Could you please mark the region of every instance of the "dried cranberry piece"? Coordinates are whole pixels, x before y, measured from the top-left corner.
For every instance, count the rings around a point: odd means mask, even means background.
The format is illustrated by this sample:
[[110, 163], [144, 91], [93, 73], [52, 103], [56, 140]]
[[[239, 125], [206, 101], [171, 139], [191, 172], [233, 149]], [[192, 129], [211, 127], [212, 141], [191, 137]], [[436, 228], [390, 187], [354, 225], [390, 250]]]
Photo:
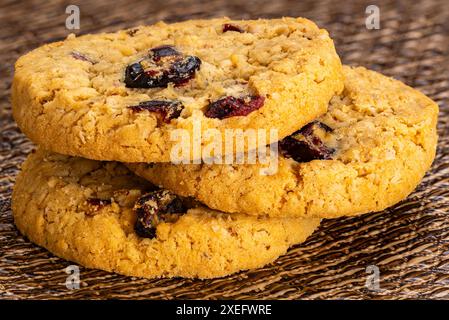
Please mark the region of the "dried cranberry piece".
[[209, 105], [205, 113], [206, 117], [222, 119], [231, 117], [236, 116], [245, 116], [254, 111], [262, 107], [264, 103], [264, 97], [258, 96], [249, 96], [238, 98], [231, 96], [226, 97], [218, 100], [210, 104]]
[[189, 56], [185, 58], [174, 62], [169, 69], [161, 71], [157, 70], [151, 70], [144, 71], [143, 81], [141, 80], [137, 82], [144, 85], [139, 87], [146, 88], [163, 87], [167, 87], [169, 83], [173, 83], [176, 86], [184, 85], [187, 82], [194, 77], [195, 71], [198, 70], [201, 64], [201, 60], [198, 58], [193, 56]]
[[315, 121], [308, 124], [301, 129], [295, 132], [291, 135], [285, 138], [279, 142], [279, 148], [281, 153], [284, 157], [291, 158], [298, 162], [308, 162], [317, 159], [325, 160], [326, 159], [332, 159], [332, 155], [335, 151], [335, 150], [326, 146], [318, 135], [319, 130], [323, 130], [326, 132], [332, 132], [331, 128], [323, 123]]
[[128, 106], [132, 111], [136, 112], [140, 112], [146, 110], [159, 113], [161, 115], [162, 119], [165, 123], [170, 123], [171, 119], [178, 118], [185, 106], [179, 101], [175, 100], [151, 100], [149, 101], [145, 101], [141, 102], [137, 105], [133, 106]]
[[166, 45], [151, 49], [149, 56], [141, 61], [128, 65], [125, 71], [125, 83], [127, 87], [134, 88], [146, 88], [167, 87], [170, 82], [177, 86], [182, 85], [194, 77], [195, 73], [200, 67], [201, 61], [198, 57], [192, 56], [184, 56], [173, 47]]
[[133, 87], [137, 88], [144, 87], [146, 84], [147, 80], [144, 73], [144, 70], [140, 63], [134, 63], [129, 65], [128, 65], [125, 71], [125, 83], [127, 87]]
[[89, 204], [95, 206], [103, 207], [111, 204], [111, 200], [109, 199], [90, 198], [89, 198], [87, 200], [88, 205]]
[[86, 201], [89, 207], [89, 210], [85, 213], [89, 216], [95, 215], [97, 212], [106, 206], [111, 204], [113, 202], [109, 199], [89, 198]]
[[140, 197], [135, 204], [133, 210], [137, 215], [137, 219], [134, 226], [134, 230], [138, 236], [148, 238], [154, 238], [156, 235], [156, 228], [158, 224], [165, 221], [170, 214], [184, 214], [187, 210], [180, 198], [174, 194], [166, 190], [158, 190], [146, 194]]
[[245, 32], [244, 31], [244, 30], [238, 26], [231, 24], [226, 23], [228, 24], [223, 24], [222, 30], [223, 34], [224, 32], [233, 31], [241, 33]]
[[158, 60], [159, 62], [161, 58], [166, 57], [180, 56], [182, 54], [176, 50], [173, 46], [167, 45], [161, 45], [163, 46], [156, 47], [151, 49], [150, 51], [152, 55], [152, 59], [157, 62]]
[[176, 61], [173, 65], [172, 69], [167, 75], [171, 82], [178, 84], [183, 84], [186, 80], [190, 80], [194, 76], [194, 72], [199, 69], [200, 65], [201, 65], [201, 61], [198, 57], [194, 56], [188, 56], [181, 60]]

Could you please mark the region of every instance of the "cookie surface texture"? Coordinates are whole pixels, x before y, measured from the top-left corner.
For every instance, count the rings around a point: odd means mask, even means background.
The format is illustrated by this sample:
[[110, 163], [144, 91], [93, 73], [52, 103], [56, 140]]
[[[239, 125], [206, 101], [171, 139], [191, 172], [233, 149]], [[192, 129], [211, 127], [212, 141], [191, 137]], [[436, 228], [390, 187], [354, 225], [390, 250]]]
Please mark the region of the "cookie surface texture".
[[[225, 129], [264, 129], [268, 138], [271, 130], [276, 130], [279, 139], [326, 112], [329, 100], [344, 87], [340, 61], [327, 31], [320, 29], [311, 21], [301, 18], [283, 18], [271, 20], [247, 20], [235, 21], [227, 19], [196, 20], [170, 24], [160, 23], [117, 32], [76, 37], [71, 35], [64, 41], [45, 45], [23, 56], [16, 62], [12, 91], [13, 115], [21, 130], [34, 142], [46, 149], [63, 154], [98, 160], [111, 160], [125, 162], [170, 162], [172, 149], [181, 142], [171, 134], [177, 129], [185, 130], [193, 142], [195, 129], [201, 133], [213, 128], [223, 140]], [[204, 145], [212, 140], [204, 133], [199, 140]], [[191, 153], [183, 158], [195, 159], [199, 156], [192, 149]]]
[[167, 277], [210, 278], [223, 276], [242, 270], [256, 268], [271, 262], [286, 252], [290, 246], [304, 241], [319, 224], [319, 219], [260, 218], [246, 215], [230, 215], [199, 206], [182, 213], [175, 219], [160, 222], [156, 227], [154, 237], [147, 238], [138, 236], [135, 231], [136, 215], [133, 209], [136, 202], [151, 186], [144, 180], [134, 175], [124, 166], [115, 162], [102, 162], [50, 153], [40, 149], [30, 155], [23, 165], [13, 190], [12, 207], [15, 224], [19, 230], [33, 242], [47, 249], [58, 256], [90, 268], [97, 268], [126, 275], [150, 278]]
[[435, 156], [437, 140], [436, 128], [438, 112], [437, 104], [418, 91], [411, 88], [398, 81], [361, 67], [355, 68], [344, 66], [345, 88], [342, 94], [333, 98], [326, 114], [279, 143], [279, 163], [277, 173], [272, 175], [260, 175], [260, 165], [203, 165], [142, 164], [129, 166], [139, 175], [180, 195], [192, 196], [212, 208], [219, 208], [223, 211], [274, 216], [319, 217], [331, 218], [383, 210], [403, 199], [415, 189], [430, 166]]

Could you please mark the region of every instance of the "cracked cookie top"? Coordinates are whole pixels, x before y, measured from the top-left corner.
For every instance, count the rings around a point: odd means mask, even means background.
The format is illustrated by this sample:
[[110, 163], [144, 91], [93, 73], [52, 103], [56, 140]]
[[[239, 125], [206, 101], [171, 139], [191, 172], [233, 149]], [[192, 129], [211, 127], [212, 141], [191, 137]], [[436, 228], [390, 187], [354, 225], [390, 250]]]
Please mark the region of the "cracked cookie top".
[[35, 50], [20, 58], [16, 63], [12, 92], [13, 114], [21, 130], [35, 142], [52, 151], [99, 160], [158, 162], [170, 161], [171, 140], [170, 133], [173, 129], [186, 129], [190, 134], [194, 121], [201, 122], [202, 131], [213, 127], [223, 134], [225, 129], [276, 129], [281, 139], [325, 112], [330, 98], [342, 90], [343, 84], [340, 62], [328, 33], [307, 19], [295, 18], [248, 20], [235, 21], [226, 19], [196, 20], [171, 24], [159, 23], [116, 32], [76, 37], [72, 34], [65, 41], [48, 44]]

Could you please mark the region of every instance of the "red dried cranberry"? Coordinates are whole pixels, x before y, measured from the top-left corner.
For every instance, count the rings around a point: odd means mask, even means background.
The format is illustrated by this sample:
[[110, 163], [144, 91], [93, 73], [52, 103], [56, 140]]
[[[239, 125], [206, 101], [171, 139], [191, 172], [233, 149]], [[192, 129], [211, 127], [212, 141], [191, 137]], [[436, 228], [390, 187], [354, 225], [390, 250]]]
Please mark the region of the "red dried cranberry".
[[151, 112], [155, 112], [160, 114], [164, 122], [169, 123], [171, 119], [178, 118], [184, 108], [183, 104], [179, 101], [173, 100], [152, 100], [150, 101], [145, 101], [141, 102], [137, 105], [133, 106], [128, 106], [131, 110], [135, 112], [140, 112], [146, 110]]
[[158, 190], [146, 194], [140, 197], [135, 204], [133, 209], [137, 215], [137, 219], [134, 226], [134, 230], [138, 236], [148, 238], [154, 238], [156, 235], [156, 228], [158, 224], [165, 221], [167, 216], [171, 214], [184, 214], [187, 210], [181, 199], [174, 194], [166, 190]]
[[86, 215], [90, 216], [94, 215], [100, 210], [106, 206], [111, 204], [113, 202], [109, 199], [89, 198], [86, 201], [89, 206], [89, 210], [87, 212], [86, 210]]
[[152, 55], [152, 59], [156, 62], [160, 61], [160, 59], [164, 57], [175, 56], [179, 56], [182, 54], [176, 50], [173, 46], [167, 45], [161, 45], [163, 46], [156, 47], [151, 49], [150, 52]]
[[332, 129], [323, 123], [315, 121], [306, 125], [306, 126], [290, 135], [279, 142], [279, 148], [282, 155], [287, 158], [291, 158], [298, 162], [308, 162], [317, 159], [325, 160], [326, 159], [331, 159], [335, 150], [326, 146], [317, 134], [317, 130], [323, 130], [330, 133]]
[[195, 73], [200, 67], [201, 61], [198, 57], [192, 56], [184, 56], [173, 47], [167, 46], [161, 46], [151, 49], [148, 57], [138, 62], [128, 65], [125, 71], [125, 83], [127, 87], [134, 88], [146, 88], [167, 87], [171, 82], [176, 86], [182, 85], [194, 77]]
[[133, 87], [138, 88], [143, 87], [146, 85], [147, 79], [145, 76], [144, 71], [140, 63], [134, 63], [129, 65], [128, 65], [125, 71], [125, 82], [127, 87]]
[[231, 24], [223, 24], [222, 31], [224, 32], [233, 31], [241, 33], [245, 32], [244, 31], [244, 30], [238, 26]]
[[87, 201], [88, 204], [95, 206], [103, 207], [111, 204], [111, 200], [109, 199], [104, 199], [92, 198], [88, 198]]
[[222, 119], [237, 116], [245, 116], [254, 111], [262, 107], [264, 103], [264, 97], [258, 96], [247, 96], [242, 98], [238, 98], [231, 96], [226, 97], [218, 100], [210, 104], [209, 105], [205, 113], [206, 117]]
[[183, 59], [176, 61], [173, 65], [172, 69], [167, 73], [167, 77], [169, 81], [174, 83], [175, 85], [179, 84], [183, 84], [185, 81], [189, 80], [194, 77], [194, 72], [199, 69], [201, 64], [201, 60], [197, 57], [193, 56], [188, 56]]

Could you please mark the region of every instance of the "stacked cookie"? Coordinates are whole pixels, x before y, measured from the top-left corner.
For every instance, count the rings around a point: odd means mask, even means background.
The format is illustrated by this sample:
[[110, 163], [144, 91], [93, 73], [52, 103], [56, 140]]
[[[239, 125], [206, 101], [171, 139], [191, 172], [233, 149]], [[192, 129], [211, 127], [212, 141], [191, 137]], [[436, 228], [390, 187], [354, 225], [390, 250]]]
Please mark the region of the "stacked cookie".
[[265, 265], [285, 253], [290, 246], [303, 242], [318, 226], [321, 219], [360, 214], [382, 210], [400, 201], [414, 190], [433, 161], [437, 140], [436, 127], [438, 106], [424, 95], [400, 82], [366, 69], [342, 66], [328, 33], [305, 18], [284, 18], [269, 20], [233, 21], [228, 19], [198, 20], [136, 28], [113, 33], [74, 37], [39, 48], [17, 60], [12, 93], [13, 114], [21, 130], [39, 147], [24, 163], [13, 192], [12, 207], [16, 225], [24, 235], [57, 255], [85, 266], [141, 277], [172, 277], [213, 278]]

